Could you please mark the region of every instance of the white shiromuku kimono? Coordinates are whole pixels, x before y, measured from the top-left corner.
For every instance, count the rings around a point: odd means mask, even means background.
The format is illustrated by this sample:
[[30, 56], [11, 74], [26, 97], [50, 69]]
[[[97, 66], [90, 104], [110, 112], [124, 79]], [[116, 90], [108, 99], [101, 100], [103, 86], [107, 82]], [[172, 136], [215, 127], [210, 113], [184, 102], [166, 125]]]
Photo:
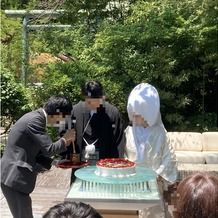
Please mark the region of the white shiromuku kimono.
[[[175, 154], [169, 140], [168, 140], [165, 128], [162, 122], [160, 111], [160, 104], [159, 95], [157, 91], [154, 87], [147, 83], [141, 83], [134, 88], [131, 92], [129, 96], [127, 106], [127, 110], [129, 118], [132, 123], [132, 126], [128, 126], [125, 130], [125, 146], [124, 153], [125, 157], [132, 161], [136, 162], [137, 165], [143, 167], [156, 171], [157, 174], [163, 178], [158, 183], [160, 189], [160, 193], [162, 196], [164, 188], [166, 191], [168, 186], [169, 185], [175, 182], [177, 178], [178, 171]], [[133, 115], [139, 115], [147, 122], [148, 126], [146, 127], [141, 126], [134, 123]], [[152, 213], [151, 216], [144, 216], [147, 217], [156, 217], [156, 215]]]
[[[170, 183], [168, 184], [175, 182], [177, 178], [178, 171], [177, 169], [176, 158], [173, 150], [169, 143], [169, 141], [166, 136], [166, 131], [162, 125], [158, 125], [154, 127], [149, 126], [146, 128], [139, 128], [132, 126], [128, 126], [125, 130], [126, 143], [125, 144], [125, 156], [130, 160], [135, 162], [139, 166], [145, 167], [153, 170], [164, 179]], [[138, 138], [139, 138], [143, 141], [139, 145]]]

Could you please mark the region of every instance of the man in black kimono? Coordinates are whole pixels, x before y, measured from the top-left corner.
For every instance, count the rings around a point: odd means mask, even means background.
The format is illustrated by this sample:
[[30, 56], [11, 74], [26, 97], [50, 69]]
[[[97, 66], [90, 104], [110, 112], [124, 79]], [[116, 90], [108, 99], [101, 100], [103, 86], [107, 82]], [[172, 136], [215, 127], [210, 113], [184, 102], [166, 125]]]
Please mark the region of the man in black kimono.
[[[86, 101], [81, 101], [73, 107], [72, 116], [72, 126], [76, 132], [76, 139], [75, 144], [77, 152], [81, 154], [81, 160], [83, 161], [88, 160], [91, 165], [95, 165], [99, 159], [110, 158], [118, 158], [120, 152], [122, 155], [122, 147], [121, 143], [123, 135], [123, 127], [120, 114], [117, 108], [105, 101], [104, 93], [102, 84], [97, 81], [89, 81], [84, 84], [82, 88], [82, 94]], [[74, 174], [75, 170], [73, 168], [71, 178], [71, 183], [75, 181], [75, 177]]]

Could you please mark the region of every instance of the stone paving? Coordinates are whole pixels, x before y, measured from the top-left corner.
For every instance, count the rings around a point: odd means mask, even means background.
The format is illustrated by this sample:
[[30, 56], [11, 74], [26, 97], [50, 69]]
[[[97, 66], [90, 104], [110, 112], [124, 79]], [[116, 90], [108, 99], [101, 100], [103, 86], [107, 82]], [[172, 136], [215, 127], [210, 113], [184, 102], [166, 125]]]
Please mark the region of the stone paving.
[[[62, 169], [54, 167], [52, 167], [49, 171], [39, 174], [37, 179], [36, 186], [34, 190], [31, 194], [33, 211], [34, 218], [41, 218], [42, 216], [48, 209], [56, 204], [64, 201], [64, 198], [68, 191], [70, 186], [70, 181], [71, 169]], [[6, 201], [1, 191], [0, 194], [0, 217], [3, 218], [12, 218], [12, 216], [9, 209]]]

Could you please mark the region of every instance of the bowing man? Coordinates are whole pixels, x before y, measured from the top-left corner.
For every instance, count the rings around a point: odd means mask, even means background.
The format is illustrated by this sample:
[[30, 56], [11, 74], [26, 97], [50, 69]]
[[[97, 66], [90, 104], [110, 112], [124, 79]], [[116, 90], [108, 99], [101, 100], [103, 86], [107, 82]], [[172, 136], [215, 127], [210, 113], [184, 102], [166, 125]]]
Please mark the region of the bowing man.
[[39, 166], [40, 166], [46, 169], [50, 169], [52, 165], [56, 165], [56, 161], [49, 157], [53, 154], [63, 152], [67, 150], [67, 146], [73, 141], [75, 140], [75, 133], [73, 129], [68, 131], [56, 142], [53, 143], [46, 131], [46, 125], [57, 126], [60, 122], [64, 122], [71, 117], [72, 105], [70, 100], [64, 96], [60, 95], [56, 95], [50, 97], [44, 107], [28, 113], [23, 116], [15, 123], [8, 136], [8, 140], [6, 148], [1, 161], [1, 189], [6, 199], [11, 212], [14, 218], [33, 218], [32, 209], [32, 202], [29, 194], [34, 190]]

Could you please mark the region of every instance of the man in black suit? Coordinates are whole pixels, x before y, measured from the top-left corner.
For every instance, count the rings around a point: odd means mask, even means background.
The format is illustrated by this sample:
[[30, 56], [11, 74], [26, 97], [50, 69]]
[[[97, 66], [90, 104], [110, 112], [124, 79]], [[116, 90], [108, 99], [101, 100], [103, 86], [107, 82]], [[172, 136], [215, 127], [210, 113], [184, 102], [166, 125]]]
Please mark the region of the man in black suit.
[[[81, 160], [83, 161], [87, 160], [91, 163], [89, 164], [94, 166], [99, 159], [110, 158], [117, 158], [122, 156], [123, 150], [122, 144], [123, 130], [123, 126], [120, 113], [116, 107], [105, 101], [104, 91], [101, 83], [97, 81], [87, 81], [82, 87], [82, 95], [86, 101], [81, 101], [75, 105], [74, 105], [72, 113], [72, 123], [74, 128], [76, 132], [76, 142], [75, 140], [76, 151], [81, 154]], [[71, 176], [71, 183], [73, 183], [76, 179], [74, 174], [75, 170], [73, 168]]]
[[66, 151], [69, 144], [75, 140], [75, 133], [73, 129], [69, 130], [56, 142], [53, 143], [46, 131], [46, 125], [54, 126], [61, 122], [66, 122], [70, 117], [72, 109], [72, 104], [69, 99], [61, 95], [56, 95], [50, 97], [44, 107], [28, 113], [21, 117], [14, 125], [9, 134], [6, 148], [3, 156], [1, 160], [1, 185], [2, 191], [6, 199], [12, 214], [14, 218], [32, 218], [32, 204], [30, 194], [33, 190], [35, 186], [38, 169], [37, 171], [39, 165], [49, 170], [56, 162], [49, 157], [56, 153], [60, 153]]

